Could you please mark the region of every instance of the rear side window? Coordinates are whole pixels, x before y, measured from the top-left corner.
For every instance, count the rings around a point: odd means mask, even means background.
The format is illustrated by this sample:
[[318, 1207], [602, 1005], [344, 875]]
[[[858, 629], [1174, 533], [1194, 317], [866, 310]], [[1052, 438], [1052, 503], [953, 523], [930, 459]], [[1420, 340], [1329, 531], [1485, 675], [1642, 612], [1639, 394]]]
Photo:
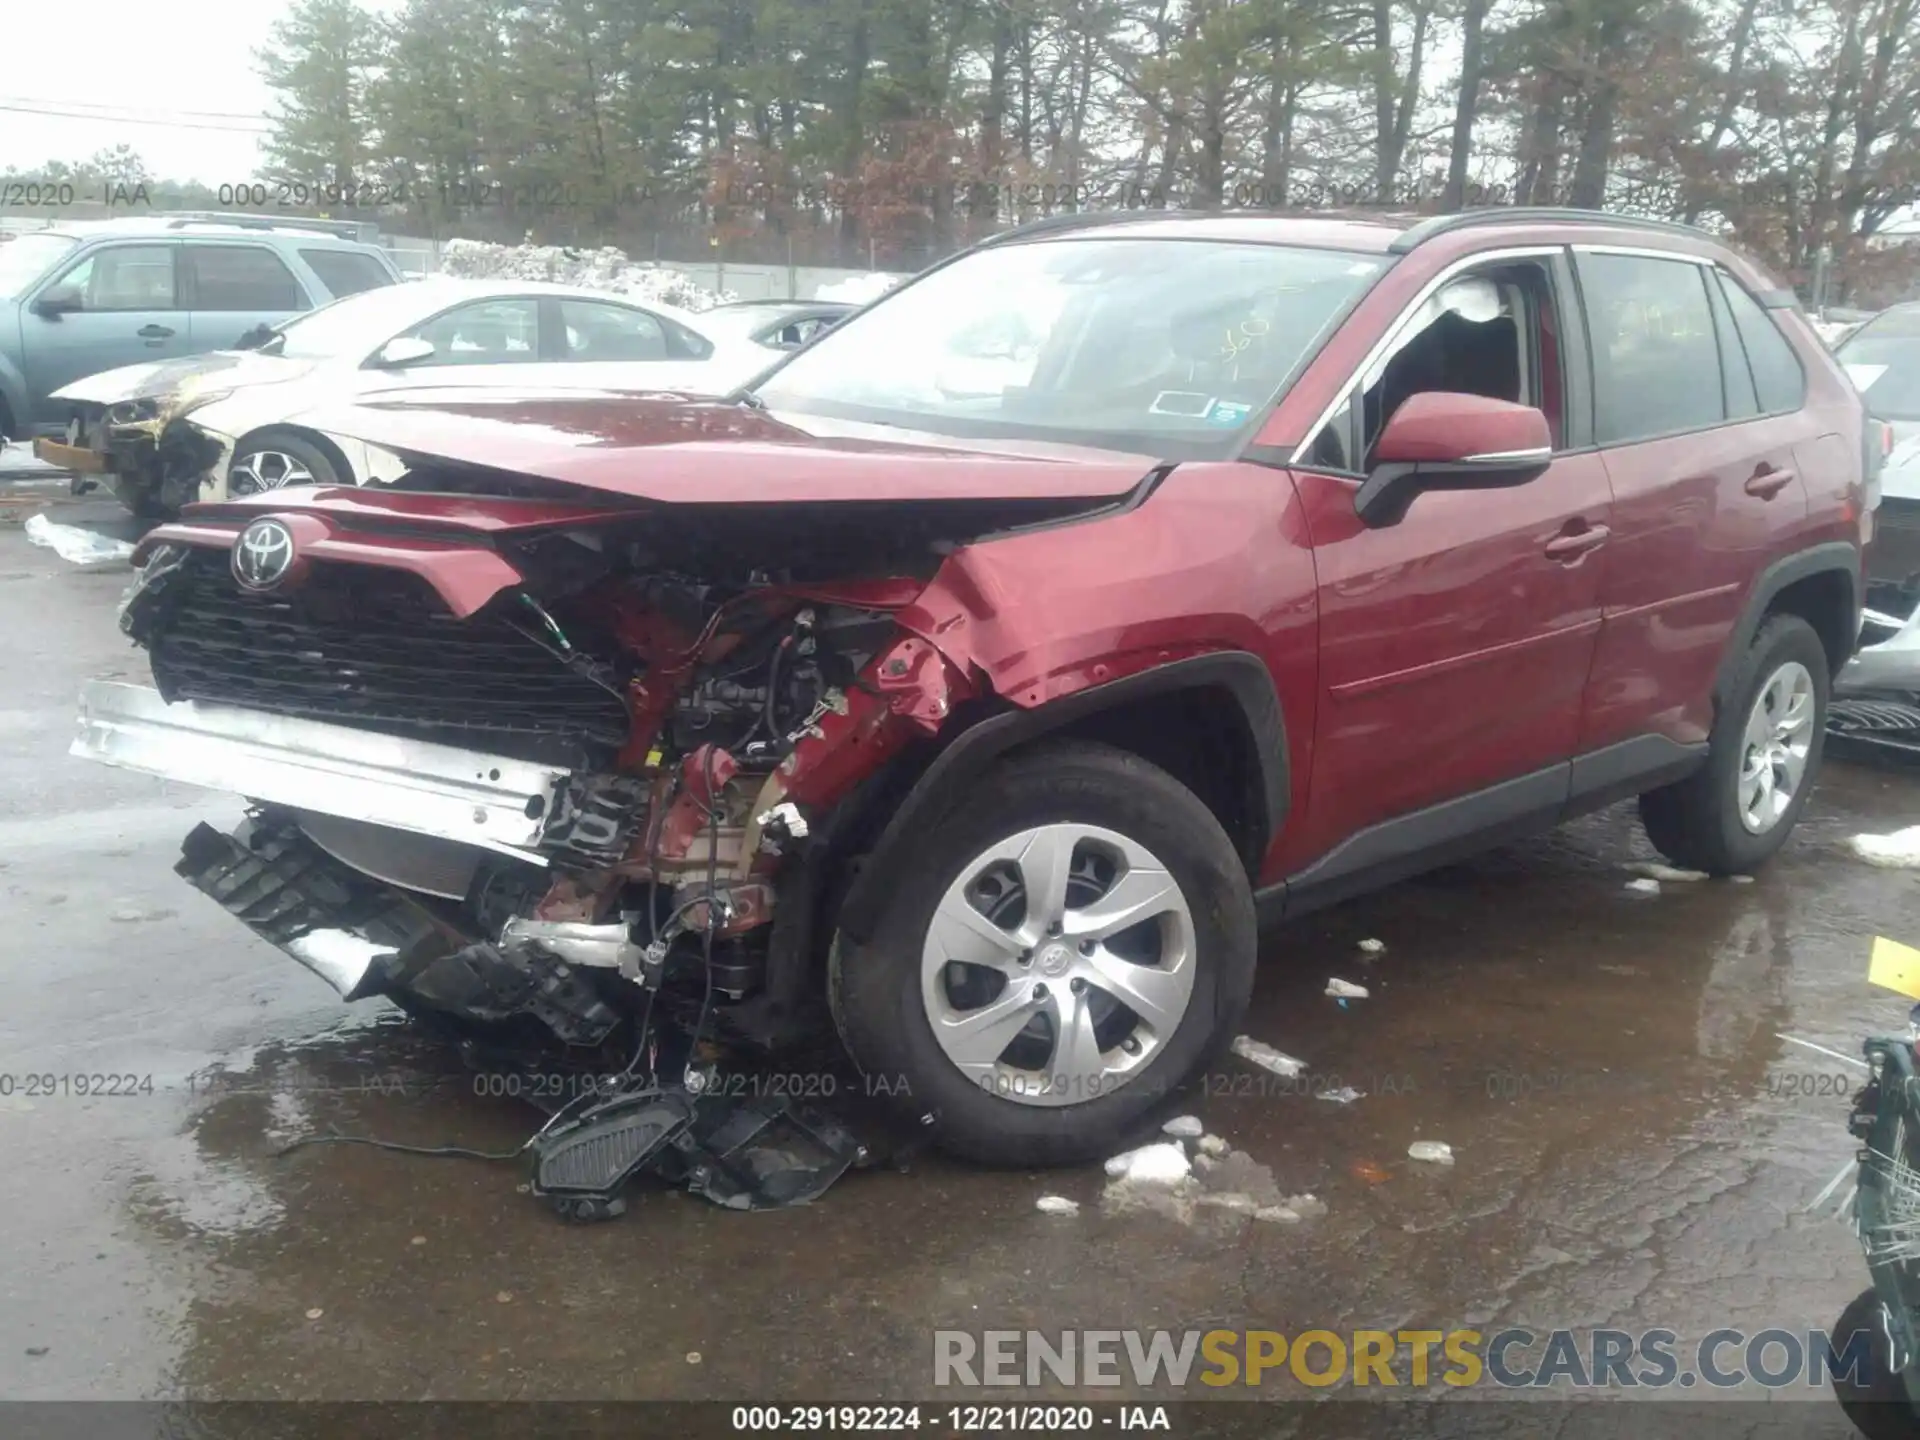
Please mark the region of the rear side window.
[[308, 301], [291, 272], [278, 256], [265, 247], [244, 245], [188, 245], [183, 248], [183, 260], [191, 309], [202, 311], [299, 311], [308, 308]]
[[395, 283], [392, 275], [372, 256], [355, 252], [327, 249], [300, 249], [300, 256], [319, 278], [335, 299]]
[[1702, 266], [1693, 263], [1626, 255], [1584, 253], [1579, 256], [1579, 274], [1585, 300], [1595, 368], [1595, 440], [1601, 444], [1619, 444], [1715, 425], [1726, 419], [1719, 350]]
[[[1731, 313], [1750, 370], [1762, 412], [1777, 413], [1798, 410], [1805, 398], [1805, 377], [1798, 356], [1759, 303], [1733, 277], [1719, 273], [1719, 286]], [[1737, 355], [1729, 354], [1729, 367], [1737, 363]]]

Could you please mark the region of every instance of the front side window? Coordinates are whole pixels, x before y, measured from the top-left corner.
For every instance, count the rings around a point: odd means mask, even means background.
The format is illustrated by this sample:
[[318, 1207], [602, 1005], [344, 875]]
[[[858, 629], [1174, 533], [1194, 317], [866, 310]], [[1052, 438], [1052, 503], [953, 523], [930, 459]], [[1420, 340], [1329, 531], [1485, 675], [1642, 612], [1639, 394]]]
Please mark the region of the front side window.
[[768, 407], [960, 437], [1020, 437], [1182, 458], [1214, 458], [1232, 454], [1243, 432], [1292, 380], [1327, 332], [1386, 267], [1379, 256], [1248, 243], [1134, 238], [1036, 240], [983, 249], [942, 267], [828, 330], [755, 389]]
[[428, 363], [436, 366], [531, 363], [537, 359], [538, 305], [534, 299], [512, 299], [480, 302], [456, 308], [438, 316], [408, 333], [433, 343], [436, 352]]
[[141, 246], [110, 246], [91, 253], [60, 278], [59, 285], [77, 290], [84, 311], [164, 311], [176, 309], [173, 245]]
[[1595, 440], [1602, 445], [1627, 443], [1723, 423], [1726, 415], [1719, 349], [1705, 283], [1710, 271], [1692, 262], [1629, 255], [1582, 253], [1578, 259], [1595, 367]]
[[1886, 311], [1859, 329], [1840, 346], [1835, 355], [1866, 401], [1869, 412], [1878, 418], [1891, 421], [1920, 421], [1920, 307], [1904, 307]]
[[237, 245], [184, 245], [182, 261], [191, 282], [192, 308], [198, 311], [285, 312], [306, 309], [307, 299], [291, 272], [273, 251], [261, 246]]

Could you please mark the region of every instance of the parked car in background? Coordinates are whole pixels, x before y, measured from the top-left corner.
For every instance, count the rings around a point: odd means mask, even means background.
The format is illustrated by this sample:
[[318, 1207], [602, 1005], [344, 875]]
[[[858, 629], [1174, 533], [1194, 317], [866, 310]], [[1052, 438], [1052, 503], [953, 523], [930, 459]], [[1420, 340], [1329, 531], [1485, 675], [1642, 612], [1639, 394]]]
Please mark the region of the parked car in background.
[[135, 362], [161, 362], [230, 346], [251, 328], [278, 322], [331, 300], [396, 283], [400, 274], [382, 248], [356, 240], [360, 224], [233, 215], [181, 214], [68, 223], [20, 235], [0, 251], [0, 436], [59, 435], [70, 417], [51, 396], [74, 379]]
[[189, 501], [305, 484], [360, 483], [376, 474], [378, 459], [360, 445], [301, 422], [301, 413], [323, 403], [417, 388], [520, 387], [671, 390], [716, 395], [743, 383], [778, 358], [746, 335], [708, 334], [703, 318], [659, 304], [643, 305], [601, 291], [534, 281], [433, 278], [352, 296], [245, 336], [246, 348], [106, 371], [66, 386], [52, 398], [66, 409], [67, 439], [42, 451], [79, 472], [108, 476], [120, 499], [139, 514], [164, 517]]
[[774, 352], [798, 349], [860, 307], [850, 302], [769, 299], [730, 302], [702, 313], [702, 321], [712, 334], [741, 335]]
[[[1105, 1155], [1233, 1038], [1254, 982], [1257, 913], [1293, 915], [1635, 795], [1651, 842], [1675, 863], [1725, 876], [1767, 862], [1802, 814], [1819, 767], [1830, 678], [1854, 650], [1872, 464], [1861, 400], [1788, 293], [1704, 232], [1588, 212], [1495, 207], [1421, 221], [1146, 214], [1061, 217], [999, 236], [917, 276], [725, 399], [385, 395], [316, 417], [406, 460], [400, 483], [236, 497], [146, 536], [121, 627], [148, 652], [155, 687], [91, 684], [74, 752], [254, 801], [239, 831], [194, 830], [176, 871], [351, 1000], [377, 994], [461, 1025], [527, 1024], [685, 1099], [709, 1090], [699, 1035], [815, 1045], [827, 1013], [874, 1089], [958, 1153], [1019, 1166]], [[991, 352], [1008, 373], [997, 390], [942, 385], [953, 356]], [[679, 1027], [653, 1074], [635, 1072], [649, 1018]]]

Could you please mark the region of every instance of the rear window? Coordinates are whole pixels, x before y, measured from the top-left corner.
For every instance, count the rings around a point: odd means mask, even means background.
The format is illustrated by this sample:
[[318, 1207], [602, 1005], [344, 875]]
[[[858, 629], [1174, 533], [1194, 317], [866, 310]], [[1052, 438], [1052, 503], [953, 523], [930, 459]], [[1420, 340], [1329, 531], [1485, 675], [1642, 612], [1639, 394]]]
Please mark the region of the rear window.
[[307, 309], [308, 301], [291, 272], [278, 256], [265, 247], [248, 245], [186, 245], [183, 255], [190, 309], [198, 311], [292, 312]]
[[362, 253], [329, 249], [300, 249], [300, 256], [321, 280], [333, 297], [340, 298], [394, 283], [394, 278], [376, 258]]

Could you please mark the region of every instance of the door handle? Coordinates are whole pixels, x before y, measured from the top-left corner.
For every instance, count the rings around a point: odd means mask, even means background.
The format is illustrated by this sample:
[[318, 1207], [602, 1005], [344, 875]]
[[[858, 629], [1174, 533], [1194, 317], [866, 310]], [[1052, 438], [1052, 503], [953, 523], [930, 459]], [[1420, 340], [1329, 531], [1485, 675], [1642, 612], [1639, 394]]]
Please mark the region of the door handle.
[[1605, 525], [1594, 525], [1578, 530], [1558, 535], [1545, 546], [1545, 554], [1552, 559], [1566, 561], [1576, 560], [1604, 544], [1610, 537], [1610, 528]]
[[142, 338], [157, 339], [171, 337], [176, 333], [172, 328], [154, 323], [142, 327], [135, 333]]
[[1790, 469], [1762, 466], [1746, 481], [1743, 488], [1747, 494], [1764, 500], [1773, 498], [1789, 485], [1795, 478], [1795, 472]]

